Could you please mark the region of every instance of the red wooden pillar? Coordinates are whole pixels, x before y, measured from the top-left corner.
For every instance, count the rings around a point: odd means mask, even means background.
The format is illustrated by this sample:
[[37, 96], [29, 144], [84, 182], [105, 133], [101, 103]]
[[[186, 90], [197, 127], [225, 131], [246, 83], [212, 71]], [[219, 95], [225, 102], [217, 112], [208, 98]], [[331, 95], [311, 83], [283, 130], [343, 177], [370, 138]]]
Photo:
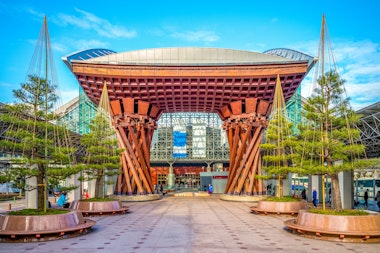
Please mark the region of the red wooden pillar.
[[267, 118], [269, 103], [263, 100], [258, 101], [254, 98], [249, 98], [244, 101], [234, 101], [222, 108], [219, 113], [224, 121], [223, 127], [226, 131], [230, 149], [230, 159], [229, 176], [225, 192], [227, 194], [239, 195], [244, 194], [251, 195], [255, 194], [260, 195], [265, 192], [264, 185], [261, 179], [257, 177], [262, 175], [260, 150], [259, 146], [262, 140], [265, 129], [268, 123]]
[[116, 131], [116, 135], [120, 146], [123, 150], [121, 157], [122, 166], [121, 173], [118, 177], [114, 193], [119, 195], [124, 194], [131, 195], [135, 193], [141, 195], [154, 193], [152, 178], [150, 167], [150, 146], [152, 141], [154, 130], [157, 128], [156, 121], [160, 114], [158, 108], [144, 101], [136, 101], [132, 98], [124, 98], [121, 100], [115, 100], [110, 102], [113, 118], [112, 123]]

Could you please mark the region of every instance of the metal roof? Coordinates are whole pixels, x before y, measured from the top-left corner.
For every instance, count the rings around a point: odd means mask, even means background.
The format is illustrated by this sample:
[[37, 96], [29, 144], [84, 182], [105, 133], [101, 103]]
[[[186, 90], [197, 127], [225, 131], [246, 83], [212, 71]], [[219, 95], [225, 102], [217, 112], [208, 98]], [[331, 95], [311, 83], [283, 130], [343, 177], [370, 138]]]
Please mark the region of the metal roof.
[[361, 132], [360, 137], [361, 142], [366, 146], [366, 151], [367, 157], [380, 157], [380, 102], [378, 102], [357, 111], [357, 113], [362, 115], [362, 117], [358, 126]]
[[62, 59], [67, 66], [71, 69], [71, 61], [76, 60], [82, 60], [80, 61], [87, 60], [93, 58], [101, 57], [102, 56], [116, 53], [117, 52], [108, 49], [104, 49], [96, 48], [95, 49], [91, 49], [80, 51], [75, 52], [63, 57], [62, 58]]
[[[71, 64], [71, 61], [83, 61], [102, 64], [114, 64], [118, 65], [122, 64], [131, 65], [188, 65], [192, 66], [197, 65], [240, 65], [258, 63], [270, 63], [293, 62], [307, 61], [311, 63], [313, 62], [314, 58], [305, 54], [289, 49], [282, 49], [283, 54], [274, 53], [270, 50], [264, 53], [242, 50], [218, 48], [183, 47], [185, 48], [158, 48], [130, 51], [118, 53], [108, 53], [102, 56], [83, 58], [77, 56], [89, 54], [92, 50], [88, 50], [66, 56], [63, 60]], [[301, 55], [304, 57], [294, 57], [294, 55]], [[92, 49], [96, 50], [100, 49]]]
[[380, 112], [380, 102], [376, 102], [378, 103], [375, 103], [364, 108], [360, 109], [356, 111], [359, 114], [366, 115], [366, 116], [374, 114], [378, 112]]

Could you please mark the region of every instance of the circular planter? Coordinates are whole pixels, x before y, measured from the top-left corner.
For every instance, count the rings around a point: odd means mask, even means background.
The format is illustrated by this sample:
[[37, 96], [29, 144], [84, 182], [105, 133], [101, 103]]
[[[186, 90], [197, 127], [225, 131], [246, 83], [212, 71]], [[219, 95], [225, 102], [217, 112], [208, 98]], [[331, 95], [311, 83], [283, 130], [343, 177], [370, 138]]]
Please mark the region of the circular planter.
[[152, 201], [159, 200], [162, 198], [162, 194], [149, 194], [145, 195], [113, 195], [110, 197], [124, 202], [139, 202]]
[[370, 214], [366, 216], [348, 216], [317, 214], [304, 211], [300, 211], [296, 219], [288, 220], [284, 222], [285, 228], [291, 232], [308, 237], [318, 239], [338, 241], [349, 242], [380, 242], [380, 214]]
[[239, 195], [225, 194], [221, 194], [220, 197], [221, 200], [227, 201], [244, 202], [257, 202], [260, 200], [267, 197], [264, 195]]
[[257, 213], [272, 214], [288, 214], [293, 215], [297, 214], [300, 210], [307, 209], [308, 209], [308, 205], [306, 201], [305, 200], [286, 202], [269, 201], [261, 200], [258, 203], [257, 207], [251, 207], [251, 212]]
[[82, 215], [86, 217], [89, 216], [107, 215], [118, 214], [124, 214], [128, 211], [128, 207], [123, 207], [121, 201], [117, 200], [109, 201], [89, 201], [85, 200], [87, 201], [73, 201], [70, 208], [78, 211], [82, 213]]
[[0, 241], [4, 242], [19, 241], [27, 242], [34, 241], [54, 240], [72, 237], [88, 233], [90, 230], [96, 223], [95, 221], [84, 219], [80, 212], [72, 211], [63, 214], [35, 215], [6, 215], [0, 216]]

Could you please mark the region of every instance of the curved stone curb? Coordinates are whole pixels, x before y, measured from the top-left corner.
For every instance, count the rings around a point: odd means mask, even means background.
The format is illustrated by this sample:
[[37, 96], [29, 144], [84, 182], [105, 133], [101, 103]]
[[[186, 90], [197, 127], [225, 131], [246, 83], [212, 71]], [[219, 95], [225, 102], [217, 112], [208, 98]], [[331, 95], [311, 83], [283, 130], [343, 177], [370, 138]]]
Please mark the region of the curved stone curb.
[[0, 242], [23, 242], [42, 241], [62, 239], [68, 238], [85, 234], [89, 232], [96, 222], [88, 219], [84, 219], [81, 213], [76, 211], [72, 211], [64, 214], [27, 216], [21, 215], [6, 215], [0, 216]]
[[124, 207], [121, 202], [122, 201], [116, 200], [112, 201], [73, 201], [70, 208], [77, 211], [81, 212], [84, 217], [95, 216], [109, 215], [120, 214], [125, 214], [129, 209], [128, 207]]
[[270, 201], [260, 200], [257, 206], [258, 207], [251, 207], [251, 212], [257, 213], [270, 214], [285, 214], [296, 215], [301, 210], [308, 209], [308, 205], [306, 201], [302, 200], [301, 201], [287, 202], [282, 202]]
[[237, 195], [221, 194], [220, 197], [221, 200], [228, 201], [245, 202], [257, 202], [260, 200], [267, 198], [267, 196], [265, 195], [256, 195], [252, 196], [244, 195]]
[[130, 196], [126, 195], [112, 195], [110, 196], [111, 198], [119, 200], [123, 202], [135, 202], [152, 201], [161, 199], [162, 195], [160, 194], [150, 194], [148, 195], [134, 195]]
[[367, 216], [346, 216], [317, 214], [308, 212], [302, 209], [299, 213], [296, 219], [284, 221], [285, 229], [296, 234], [315, 239], [346, 242], [380, 242], [380, 214], [371, 214]]

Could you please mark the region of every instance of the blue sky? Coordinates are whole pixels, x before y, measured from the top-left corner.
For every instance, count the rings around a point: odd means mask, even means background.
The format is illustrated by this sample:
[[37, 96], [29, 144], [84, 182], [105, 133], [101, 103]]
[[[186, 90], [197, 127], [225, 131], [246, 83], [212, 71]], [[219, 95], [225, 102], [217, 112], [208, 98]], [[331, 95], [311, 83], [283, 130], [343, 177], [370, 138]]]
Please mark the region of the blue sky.
[[[14, 102], [11, 90], [19, 88], [19, 84], [26, 81], [26, 77], [45, 14], [47, 17], [55, 64], [63, 103], [78, 95], [79, 86], [73, 75], [62, 61], [61, 57], [79, 50], [94, 48], [106, 48], [119, 52], [141, 49], [163, 47], [182, 47], [186, 46], [228, 48], [261, 52], [270, 49], [280, 47], [289, 48], [317, 56], [322, 14], [326, 16], [327, 24], [339, 72], [346, 81], [347, 95], [353, 99], [351, 103], [356, 110], [380, 101], [380, 1], [375, 0], [365, 1], [330, 0], [310, 1], [301, 0], [275, 1], [222, 1], [184, 1], [119, 1], [109, 0], [105, 1], [73, 0], [58, 1], [36, 0], [0, 0], [0, 19], [2, 26], [2, 35], [0, 41], [0, 102]], [[304, 96], [310, 95], [310, 76], [302, 84]]]

